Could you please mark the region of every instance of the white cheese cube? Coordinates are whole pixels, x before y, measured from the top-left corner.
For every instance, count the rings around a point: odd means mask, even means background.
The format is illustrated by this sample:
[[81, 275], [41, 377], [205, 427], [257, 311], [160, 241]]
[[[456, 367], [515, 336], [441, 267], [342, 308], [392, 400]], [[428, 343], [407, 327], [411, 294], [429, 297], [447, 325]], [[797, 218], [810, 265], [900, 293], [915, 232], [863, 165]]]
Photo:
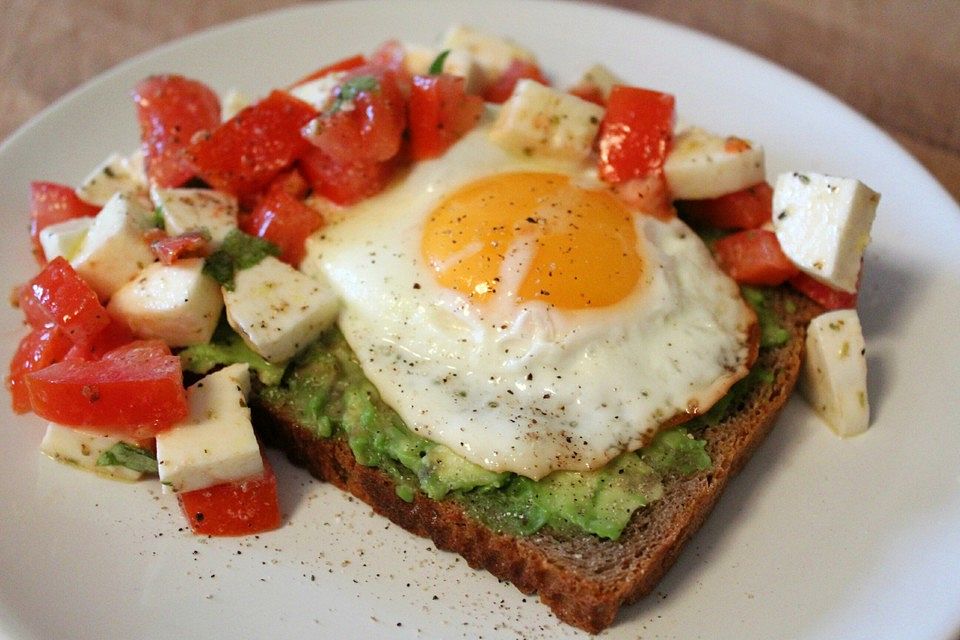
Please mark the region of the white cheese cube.
[[[442, 73], [463, 77], [465, 90], [468, 94], [478, 94], [483, 90], [484, 77], [483, 72], [475, 59], [468, 51], [461, 49], [449, 49], [442, 66]], [[443, 50], [414, 44], [404, 43], [404, 68], [410, 75], [427, 75], [433, 63]]]
[[600, 94], [604, 100], [608, 99], [610, 93], [614, 85], [623, 85], [624, 81], [602, 64], [596, 64], [585, 71], [575, 86], [578, 87], [596, 87]]
[[258, 443], [251, 422], [251, 414], [246, 401], [251, 386], [247, 364], [234, 364], [207, 376], [187, 389], [189, 415], [184, 421], [156, 436], [158, 466], [160, 479], [165, 489], [176, 492], [196, 490], [253, 477], [263, 474], [263, 464]]
[[807, 331], [805, 357], [799, 382], [801, 394], [830, 427], [839, 435], [843, 437], [856, 435], [866, 430], [869, 424], [869, 407], [866, 382], [867, 374], [864, 340], [859, 320], [855, 310], [846, 309], [826, 313], [815, 318], [811, 321]]
[[793, 173], [780, 174], [775, 184], [772, 209], [774, 229], [785, 255], [802, 271], [813, 278], [831, 287], [852, 293], [856, 291], [862, 257], [870, 238], [870, 231], [881, 195], [855, 179], [835, 177], [812, 173]]
[[137, 162], [143, 158], [129, 160], [114, 152], [109, 156], [85, 178], [80, 187], [76, 189], [77, 196], [82, 200], [98, 206], [103, 206], [116, 192], [133, 193], [146, 191], [146, 183], [141, 169], [142, 165]]
[[339, 299], [327, 284], [304, 274], [276, 258], [267, 257], [255, 266], [237, 272], [234, 277], [234, 291], [223, 288], [228, 322], [241, 336], [248, 346], [267, 360], [275, 363], [287, 360], [312, 341], [335, 320], [339, 309]]
[[126, 323], [139, 338], [156, 338], [164, 341], [171, 347], [182, 347], [209, 342], [218, 322], [223, 306], [219, 283], [203, 273], [204, 260], [200, 258], [178, 260], [170, 266], [157, 262], [147, 267], [133, 280], [115, 292], [108, 305], [109, 313]]
[[41, 452], [51, 458], [107, 477], [132, 481], [140, 479], [143, 474], [127, 467], [115, 465], [97, 466], [97, 461], [100, 455], [120, 442], [121, 438], [49, 423], [41, 444]]
[[204, 231], [210, 234], [212, 247], [218, 247], [229, 232], [237, 228], [238, 202], [234, 196], [211, 189], [197, 189], [187, 188], [165, 189], [153, 187], [150, 192], [151, 198], [155, 206], [159, 208], [164, 221], [164, 227], [169, 235], [174, 236], [189, 232]]
[[105, 204], [94, 220], [71, 264], [77, 272], [94, 290], [102, 300], [108, 299], [122, 286], [136, 277], [142, 269], [156, 260], [143, 234], [151, 225], [151, 212], [135, 197], [118, 192]]
[[295, 97], [311, 105], [318, 111], [323, 111], [327, 106], [334, 93], [334, 91], [341, 83], [347, 72], [334, 72], [313, 80], [298, 85], [292, 88], [289, 93]]
[[533, 53], [510, 40], [490, 35], [462, 25], [455, 25], [448, 30], [442, 40], [440, 49], [461, 50], [472, 56], [484, 78], [484, 82], [489, 82], [495, 79], [516, 59], [535, 63], [536, 59]]
[[490, 138], [503, 147], [525, 155], [541, 155], [579, 161], [585, 159], [591, 152], [604, 111], [602, 107], [567, 93], [561, 92], [531, 80], [521, 80], [516, 86], [512, 95], [502, 106], [490, 133]]
[[765, 179], [764, 153], [762, 148], [740, 138], [720, 136], [695, 127], [677, 133], [664, 164], [664, 174], [674, 199], [703, 199], [719, 197], [759, 183]]
[[237, 89], [230, 89], [224, 95], [221, 101], [222, 109], [222, 119], [225, 121], [232, 118], [245, 108], [251, 105], [250, 98]]
[[48, 261], [52, 260], [56, 257], [62, 257], [69, 261], [77, 254], [83, 241], [94, 221], [94, 217], [79, 217], [51, 225], [40, 231], [39, 240], [45, 256]]

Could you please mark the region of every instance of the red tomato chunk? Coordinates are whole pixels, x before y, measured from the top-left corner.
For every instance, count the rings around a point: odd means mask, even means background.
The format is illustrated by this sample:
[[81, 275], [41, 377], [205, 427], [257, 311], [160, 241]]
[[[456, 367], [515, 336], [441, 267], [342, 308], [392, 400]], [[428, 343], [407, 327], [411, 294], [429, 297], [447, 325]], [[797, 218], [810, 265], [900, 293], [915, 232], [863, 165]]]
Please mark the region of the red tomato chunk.
[[718, 263], [733, 279], [742, 284], [777, 286], [799, 273], [796, 266], [784, 255], [774, 232], [758, 229], [751, 229], [726, 236], [717, 240], [714, 245], [714, 249]]
[[194, 170], [185, 151], [199, 133], [211, 131], [219, 126], [221, 118], [220, 102], [216, 93], [202, 83], [179, 75], [161, 75], [148, 77], [137, 85], [133, 95], [136, 106], [145, 158], [146, 171], [152, 182], [161, 187], [178, 187], [194, 176]]
[[34, 255], [41, 265], [45, 263], [46, 259], [39, 241], [39, 232], [51, 225], [75, 218], [92, 216], [98, 214], [99, 208], [83, 201], [78, 198], [73, 188], [60, 184], [48, 182], [32, 182], [30, 191], [31, 211], [31, 234]]
[[163, 264], [170, 265], [181, 259], [196, 257], [206, 257], [211, 251], [209, 235], [203, 232], [188, 232], [177, 236], [163, 237], [150, 241], [150, 247], [152, 251]]
[[26, 374], [43, 369], [63, 359], [74, 346], [59, 327], [51, 325], [34, 329], [22, 339], [11, 361], [6, 383], [12, 397], [12, 408], [17, 413], [25, 413], [31, 410], [31, 403], [25, 380]]
[[298, 266], [304, 255], [304, 245], [306, 238], [323, 225], [323, 219], [316, 211], [282, 189], [276, 189], [266, 195], [255, 210], [242, 224], [242, 230], [270, 241], [277, 245], [281, 251], [280, 259], [294, 266]]
[[764, 182], [714, 199], [680, 201], [677, 206], [692, 222], [719, 229], [746, 229], [757, 228], [771, 221], [772, 201], [772, 189], [768, 183]]
[[361, 161], [339, 162], [328, 156], [317, 148], [312, 148], [300, 158], [300, 167], [315, 192], [340, 205], [349, 205], [376, 194], [384, 188], [394, 173], [396, 166], [394, 161], [381, 162], [369, 161]]
[[32, 296], [36, 305], [27, 311], [28, 317], [36, 314], [36, 308], [43, 312], [49, 321], [59, 326], [74, 343], [82, 346], [90, 343], [110, 322], [107, 312], [90, 286], [81, 278], [64, 258], [58, 257], [45, 266], [43, 270], [26, 287], [27, 295]]
[[834, 289], [816, 280], [804, 273], [801, 272], [789, 279], [789, 284], [812, 300], [829, 310], [856, 308], [858, 297], [857, 292], [851, 293]]
[[66, 360], [26, 375], [26, 382], [32, 407], [39, 416], [58, 424], [82, 427], [95, 427], [106, 432], [137, 438], [151, 437], [186, 417], [188, 409], [179, 358], [170, 354], [169, 349], [160, 341], [138, 341], [109, 352], [99, 361]]
[[316, 70], [291, 85], [292, 88], [337, 72], [346, 71], [366, 64], [366, 58], [362, 55], [356, 55], [344, 59]]
[[498, 104], [505, 102], [512, 94], [517, 83], [523, 79], [530, 79], [545, 85], [550, 84], [538, 66], [534, 63], [517, 59], [514, 59], [501, 75], [485, 89], [483, 97], [485, 101]]
[[483, 111], [483, 100], [478, 96], [466, 95], [464, 78], [445, 74], [431, 76], [417, 76], [413, 78], [408, 107], [411, 157], [416, 161], [440, 156], [454, 143], [478, 123]]
[[617, 183], [654, 174], [660, 174], [671, 142], [675, 116], [674, 111], [675, 101], [672, 95], [635, 87], [615, 86], [611, 92], [607, 104], [607, 111], [601, 124], [599, 138], [599, 172], [602, 179], [611, 183]]
[[196, 141], [188, 150], [200, 177], [213, 187], [244, 199], [252, 197], [269, 183], [310, 146], [301, 134], [301, 128], [316, 115], [315, 109], [308, 104], [281, 91], [275, 91], [262, 101], [243, 110], [234, 117], [221, 125], [208, 137]]
[[268, 461], [264, 455], [264, 476], [178, 494], [181, 507], [194, 533], [203, 535], [222, 536], [236, 536], [254, 534], [279, 528], [281, 520], [275, 475]]

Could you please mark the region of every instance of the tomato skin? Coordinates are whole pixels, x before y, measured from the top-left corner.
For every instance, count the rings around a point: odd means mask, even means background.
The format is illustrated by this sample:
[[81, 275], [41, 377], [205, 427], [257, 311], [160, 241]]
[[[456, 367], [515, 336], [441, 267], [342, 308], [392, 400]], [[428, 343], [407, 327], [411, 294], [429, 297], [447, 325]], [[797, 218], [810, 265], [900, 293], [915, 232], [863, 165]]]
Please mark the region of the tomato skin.
[[111, 317], [109, 325], [90, 342], [84, 346], [74, 345], [63, 359], [75, 359], [92, 361], [99, 360], [106, 354], [135, 340], [135, 336], [129, 327], [117, 318]]
[[312, 106], [282, 91], [273, 91], [267, 98], [245, 109], [213, 131], [210, 136], [193, 143], [188, 150], [200, 177], [213, 187], [244, 199], [254, 196], [308, 148], [309, 144], [300, 133], [301, 128], [317, 115]]
[[[395, 73], [382, 67], [369, 65], [350, 70], [334, 93], [335, 105], [307, 127], [304, 133], [311, 143], [340, 163], [363, 161], [382, 162], [395, 157], [401, 148], [406, 122], [406, 103]], [[374, 84], [372, 89], [358, 89], [356, 96], [340, 107], [336, 106], [336, 96], [345, 95], [347, 88], [366, 81]]]
[[429, 76], [417, 76], [413, 77], [408, 107], [408, 115], [411, 157], [416, 161], [440, 156], [455, 142], [478, 123], [484, 109], [482, 97], [466, 94], [464, 78], [446, 74]]
[[791, 286], [828, 310], [847, 309], [856, 308], [858, 300], [858, 292], [851, 293], [835, 289], [816, 280], [807, 274], [800, 272], [788, 280]]
[[367, 161], [339, 162], [328, 156], [317, 148], [313, 148], [300, 158], [300, 167], [315, 192], [340, 205], [349, 205], [380, 192], [388, 183], [396, 168], [396, 163], [392, 161], [382, 162]]
[[177, 494], [181, 508], [195, 534], [217, 536], [233, 536], [248, 535], [276, 529], [281, 525], [282, 519], [280, 511], [275, 475], [267, 458], [263, 456], [264, 476]]
[[47, 261], [39, 241], [39, 233], [48, 226], [78, 217], [87, 217], [97, 215], [99, 207], [86, 203], [79, 198], [73, 188], [58, 183], [35, 181], [30, 184], [31, 222], [30, 227], [33, 251], [38, 262], [42, 265]]
[[19, 414], [31, 411], [31, 404], [25, 378], [29, 373], [43, 369], [65, 358], [74, 345], [59, 327], [52, 325], [35, 328], [22, 339], [10, 363], [9, 374], [6, 379], [6, 385], [11, 394], [13, 410]]
[[719, 266], [740, 284], [777, 286], [799, 273], [798, 269], [783, 253], [775, 234], [770, 231], [759, 229], [752, 229], [734, 233], [719, 239], [713, 245]]
[[166, 236], [150, 241], [150, 249], [164, 265], [172, 265], [178, 260], [186, 258], [205, 257], [211, 253], [211, 248], [208, 235], [202, 232], [188, 232], [177, 236]]
[[549, 81], [544, 75], [537, 64], [519, 59], [514, 59], [506, 69], [484, 90], [483, 99], [487, 102], [502, 104], [511, 96], [517, 83], [522, 79], [530, 79], [545, 85], [549, 86]]
[[289, 87], [292, 88], [337, 72], [349, 70], [366, 64], [367, 61], [364, 55], [357, 55], [351, 56], [330, 65], [322, 67], [298, 80]]
[[[49, 322], [56, 324], [74, 343], [82, 346], [92, 341], [110, 322], [108, 314], [91, 287], [78, 275], [70, 264], [63, 257], [57, 257], [46, 265], [42, 271], [26, 286], [27, 295], [32, 296], [37, 306], [46, 316]], [[28, 316], [36, 314], [36, 309], [27, 311]]]
[[136, 86], [133, 96], [140, 125], [146, 172], [151, 181], [161, 187], [168, 188], [180, 186], [194, 175], [194, 170], [186, 154], [186, 150], [196, 135], [202, 132], [211, 131], [220, 125], [221, 109], [218, 95], [203, 83], [178, 75], [159, 75], [146, 78]]
[[65, 360], [26, 375], [26, 383], [32, 408], [38, 416], [59, 424], [80, 427], [94, 427], [107, 433], [136, 438], [152, 437], [187, 416], [188, 408], [179, 357], [168, 354], [169, 350], [161, 341], [137, 341], [109, 352], [99, 361]]
[[661, 173], [671, 141], [675, 117], [675, 98], [671, 95], [640, 88], [617, 85], [613, 88], [608, 98], [606, 113], [601, 123], [599, 137], [599, 172], [602, 179], [611, 184]]
[[606, 106], [606, 101], [602, 91], [598, 86], [591, 84], [580, 84], [569, 89], [569, 93], [582, 99], [600, 106]]
[[681, 201], [676, 205], [693, 223], [724, 230], [757, 228], [772, 220], [772, 189], [768, 183], [762, 182], [747, 188], [714, 199]]
[[274, 243], [281, 249], [280, 259], [296, 267], [304, 257], [304, 243], [307, 237], [322, 226], [323, 220], [319, 213], [282, 189], [276, 189], [267, 193], [252, 214], [243, 221], [241, 229], [247, 233], [261, 237]]

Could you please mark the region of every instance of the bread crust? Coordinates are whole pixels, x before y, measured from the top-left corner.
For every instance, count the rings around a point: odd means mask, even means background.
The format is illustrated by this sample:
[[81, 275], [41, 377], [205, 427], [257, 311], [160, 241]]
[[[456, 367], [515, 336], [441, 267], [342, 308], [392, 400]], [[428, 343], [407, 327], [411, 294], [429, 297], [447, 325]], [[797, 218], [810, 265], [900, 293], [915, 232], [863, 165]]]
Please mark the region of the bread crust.
[[563, 539], [547, 531], [528, 536], [500, 535], [466, 513], [462, 505], [452, 500], [432, 500], [419, 492], [409, 504], [396, 495], [394, 480], [378, 469], [358, 464], [343, 438], [321, 438], [283, 416], [270, 413], [254, 402], [255, 423], [262, 438], [319, 478], [346, 490], [404, 529], [430, 539], [440, 549], [456, 552], [465, 558], [472, 568], [485, 569], [500, 579], [509, 581], [526, 594], [537, 593], [560, 620], [595, 634], [612, 625], [620, 608], [650, 593], [676, 559], [684, 545], [709, 514], [730, 478], [739, 471], [762, 441], [792, 392], [798, 377], [807, 322], [822, 310], [814, 303], [784, 288], [770, 293], [769, 302], [791, 335], [785, 345], [761, 351], [756, 365], [774, 373], [773, 383], [758, 385], [731, 414], [718, 425], [707, 428], [703, 435], [714, 466], [689, 477], [665, 479], [663, 499], [637, 511], [618, 541], [608, 541], [589, 535]]

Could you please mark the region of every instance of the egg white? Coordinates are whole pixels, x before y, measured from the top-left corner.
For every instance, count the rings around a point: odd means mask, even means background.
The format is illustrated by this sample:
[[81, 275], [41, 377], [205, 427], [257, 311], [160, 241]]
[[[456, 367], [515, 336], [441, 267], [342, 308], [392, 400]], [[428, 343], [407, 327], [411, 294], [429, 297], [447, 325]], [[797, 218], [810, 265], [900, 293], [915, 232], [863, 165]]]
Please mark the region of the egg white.
[[423, 224], [442, 198], [460, 185], [500, 172], [538, 171], [568, 174], [577, 184], [600, 187], [591, 168], [555, 160], [523, 157], [508, 153], [488, 140], [486, 126], [467, 135], [441, 158], [417, 164], [409, 174], [384, 193], [338, 213], [321, 232], [309, 239], [302, 269], [329, 281], [344, 302], [338, 324], [368, 377], [412, 430], [487, 468], [539, 478], [557, 469], [582, 470], [600, 467], [621, 452], [642, 447], [665, 421], [679, 414], [706, 410], [745, 372], [750, 353], [748, 335], [756, 317], [741, 299], [736, 284], [720, 271], [700, 239], [680, 220], [662, 221], [647, 215], [635, 215], [635, 226], [646, 265], [636, 290], [615, 305], [584, 310], [560, 310], [537, 300], [520, 304], [506, 295], [486, 306], [475, 306], [463, 295], [438, 284], [420, 252]]

